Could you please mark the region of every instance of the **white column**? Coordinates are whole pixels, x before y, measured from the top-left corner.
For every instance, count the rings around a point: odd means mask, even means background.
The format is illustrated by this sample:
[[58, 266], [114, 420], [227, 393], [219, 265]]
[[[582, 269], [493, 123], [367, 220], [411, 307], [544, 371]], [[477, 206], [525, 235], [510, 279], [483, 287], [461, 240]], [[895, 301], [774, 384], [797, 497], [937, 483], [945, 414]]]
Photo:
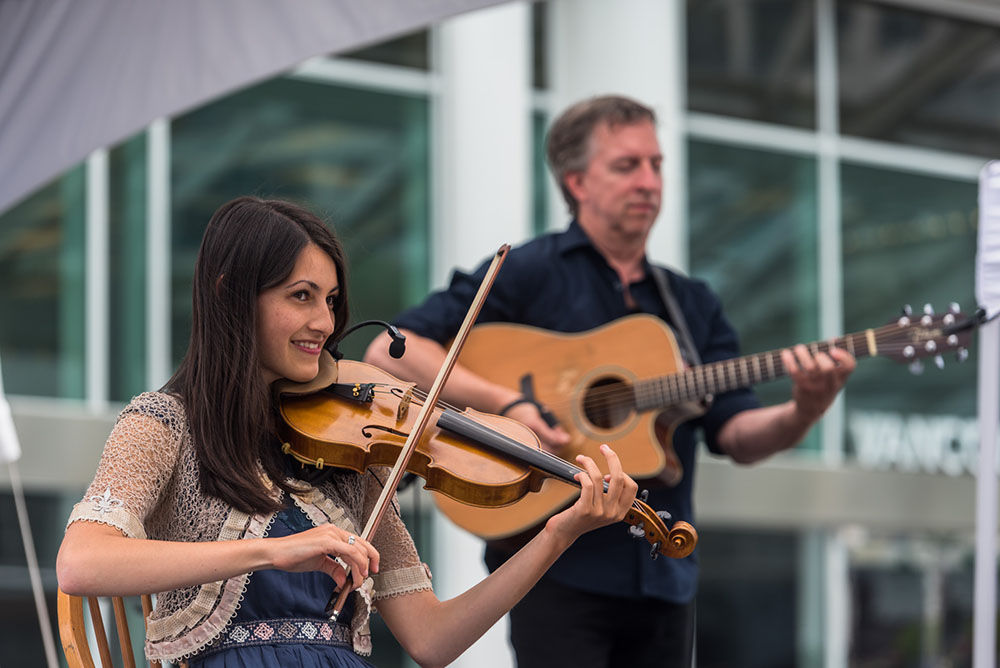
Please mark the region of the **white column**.
[[108, 399], [109, 335], [108, 327], [109, 313], [109, 159], [107, 149], [97, 149], [88, 156], [86, 164], [86, 229], [85, 274], [86, 278], [85, 359], [86, 399], [91, 408], [99, 410]]
[[531, 215], [530, 38], [530, 8], [525, 2], [517, 2], [447, 20], [436, 33], [436, 55], [440, 64], [440, 93], [434, 104], [435, 151], [435, 213], [432, 285], [441, 286], [455, 267], [472, 268], [504, 243], [518, 243], [529, 236]]
[[[444, 285], [454, 268], [470, 269], [495, 252], [502, 243], [516, 244], [528, 238], [531, 230], [530, 9], [525, 2], [515, 2], [446, 21], [435, 33], [435, 53], [440, 72], [440, 90], [434, 104], [434, 210], [432, 232], [432, 289]], [[482, 561], [483, 541], [453, 526], [448, 520], [436, 512], [433, 521], [435, 592], [444, 600], [466, 590], [488, 575]], [[505, 617], [451, 665], [461, 668], [505, 668], [513, 665], [513, 656], [508, 643], [508, 625]]]
[[683, 269], [687, 266], [686, 219], [686, 157], [683, 122], [685, 80], [684, 75], [685, 27], [683, 2], [679, 0], [631, 0], [627, 2], [609, 2], [605, 0], [553, 0], [551, 10], [553, 47], [552, 54], [553, 113], [557, 115], [569, 105], [586, 97], [605, 94], [620, 94], [632, 97], [653, 108], [658, 117], [658, 133], [664, 156], [664, 199], [659, 220], [652, 234], [649, 249], [650, 259]]
[[[836, 15], [833, 0], [819, 0], [817, 6], [816, 30], [817, 34], [817, 94], [816, 107], [819, 135], [819, 149], [817, 173], [818, 185], [818, 252], [817, 259], [819, 270], [820, 335], [825, 339], [843, 334], [842, 258], [841, 247], [841, 192], [840, 171], [837, 58], [836, 49]], [[821, 422], [823, 455], [826, 463], [833, 467], [843, 463], [845, 411], [844, 394], [840, 393]]]
[[[839, 109], [835, 5], [833, 0], [818, 0], [815, 25], [816, 29], [817, 90], [816, 109], [819, 143], [817, 170], [818, 223], [819, 313], [820, 335], [825, 338], [839, 336], [843, 331], [842, 267], [841, 246], [841, 194], [839, 140]], [[847, 665], [850, 645], [850, 588], [848, 552], [843, 540], [845, 531], [828, 532], [826, 568], [825, 663], [826, 668], [840, 668]], [[843, 459], [845, 408], [844, 393], [840, 393], [821, 422], [821, 437], [824, 461], [830, 466], [842, 465]]]
[[[973, 667], [978, 668], [993, 668], [996, 664], [997, 510], [998, 489], [997, 468], [997, 438], [1000, 425], [998, 410], [1000, 403], [1000, 322], [994, 320], [982, 326], [979, 331], [978, 406], [980, 445], [977, 474], [976, 519], [976, 550], [974, 582], [974, 637]], [[979, 183], [979, 222], [976, 265], [976, 301], [990, 319], [1000, 315], [1000, 161], [992, 161], [982, 168]]]
[[826, 642], [824, 654], [826, 668], [845, 668], [848, 664], [851, 619], [850, 606], [851, 595], [849, 561], [849, 551], [846, 538], [850, 530], [845, 528], [837, 532], [829, 532], [826, 543], [825, 562], [825, 592], [827, 623], [826, 628]]
[[146, 290], [147, 297], [146, 310], [147, 351], [146, 356], [146, 386], [150, 389], [160, 388], [172, 375], [171, 344], [171, 309], [170, 158], [170, 121], [164, 117], [153, 121], [147, 129], [147, 218], [146, 255], [147, 261]]

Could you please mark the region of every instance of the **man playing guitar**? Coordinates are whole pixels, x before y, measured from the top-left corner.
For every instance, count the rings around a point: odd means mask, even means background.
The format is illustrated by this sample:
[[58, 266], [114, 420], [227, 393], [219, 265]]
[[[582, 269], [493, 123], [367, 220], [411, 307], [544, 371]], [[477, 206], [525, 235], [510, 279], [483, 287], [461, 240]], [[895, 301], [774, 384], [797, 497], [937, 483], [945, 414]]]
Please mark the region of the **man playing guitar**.
[[[574, 218], [567, 230], [542, 236], [513, 250], [481, 313], [478, 321], [517, 323], [559, 332], [583, 332], [635, 313], [653, 314], [682, 332], [702, 364], [738, 357], [738, 340], [713, 292], [703, 283], [650, 264], [645, 247], [662, 201], [661, 154], [652, 110], [628, 98], [607, 96], [585, 100], [569, 108], [553, 124], [546, 143], [549, 164]], [[520, 666], [691, 666], [697, 558], [650, 560], [641, 541], [631, 541], [619, 527], [610, 527], [582, 536], [511, 612], [511, 638]], [[692, 492], [697, 428], [702, 430], [709, 449], [741, 463], [753, 463], [797, 444], [828, 408], [856, 365], [853, 355], [839, 348], [813, 354], [802, 345], [781, 352], [781, 361], [794, 385], [790, 401], [763, 408], [749, 389], [741, 389], [717, 395], [706, 413], [677, 427], [672, 439], [682, 473], [675, 485], [652, 488], [649, 502], [672, 513], [674, 519], [692, 521]], [[408, 353], [398, 360], [389, 357], [381, 337], [369, 347], [366, 360], [426, 389], [445, 355], [444, 345], [453, 336], [486, 268], [486, 263], [470, 275], [456, 270], [448, 289], [430, 295], [423, 304], [401, 314], [394, 322], [407, 336]], [[490, 381], [458, 362], [445, 391], [444, 400], [489, 412], [504, 414], [529, 426], [552, 454], [566, 454], [571, 435], [558, 424], [548, 425], [542, 414], [543, 407], [519, 388]], [[501, 546], [487, 548], [487, 565], [493, 570], [509, 556]], [[683, 323], [673, 322], [665, 291], [672, 296]], [[660, 271], [666, 285], [657, 285]]]

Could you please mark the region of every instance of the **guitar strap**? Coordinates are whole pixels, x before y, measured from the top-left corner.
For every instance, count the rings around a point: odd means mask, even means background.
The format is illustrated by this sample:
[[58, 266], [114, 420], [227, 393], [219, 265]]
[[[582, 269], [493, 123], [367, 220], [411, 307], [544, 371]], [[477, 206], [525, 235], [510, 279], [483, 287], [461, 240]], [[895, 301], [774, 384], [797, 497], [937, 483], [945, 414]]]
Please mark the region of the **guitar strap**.
[[701, 365], [700, 357], [695, 346], [683, 314], [669, 286], [669, 278], [664, 268], [650, 264], [653, 276], [663, 303], [672, 322], [673, 327], [678, 336], [684, 354], [682, 355], [691, 366]]

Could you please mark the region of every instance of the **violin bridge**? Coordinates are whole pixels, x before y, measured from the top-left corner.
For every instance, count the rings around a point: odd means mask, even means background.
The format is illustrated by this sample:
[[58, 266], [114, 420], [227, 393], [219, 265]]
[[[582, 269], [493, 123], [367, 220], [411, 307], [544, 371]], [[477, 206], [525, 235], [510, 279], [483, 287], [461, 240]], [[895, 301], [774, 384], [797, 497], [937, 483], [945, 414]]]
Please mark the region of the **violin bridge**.
[[397, 414], [396, 418], [397, 422], [402, 422], [407, 415], [408, 411], [413, 395], [413, 386], [409, 386], [400, 399], [397, 409]]

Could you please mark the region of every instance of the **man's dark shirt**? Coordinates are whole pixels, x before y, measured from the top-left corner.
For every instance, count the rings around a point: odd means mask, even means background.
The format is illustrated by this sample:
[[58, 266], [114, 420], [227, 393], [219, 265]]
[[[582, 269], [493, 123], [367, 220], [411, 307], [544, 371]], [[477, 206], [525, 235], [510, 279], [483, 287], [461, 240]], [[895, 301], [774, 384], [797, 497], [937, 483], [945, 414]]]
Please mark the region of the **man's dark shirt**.
[[[671, 322], [647, 262], [645, 277], [627, 288], [637, 308], [628, 309], [618, 275], [592, 244], [576, 220], [564, 232], [544, 235], [511, 251], [476, 322], [511, 322], [567, 333], [586, 331], [638, 311], [652, 314]], [[683, 604], [694, 598], [697, 576], [697, 553], [681, 560], [661, 557], [653, 562], [648, 541], [629, 538], [626, 525], [617, 523], [582, 535], [553, 565], [546, 575], [565, 585], [592, 592], [635, 598], [650, 597]], [[692, 495], [696, 443], [695, 428], [703, 429], [707, 446], [719, 454], [716, 438], [720, 427], [735, 413], [761, 405], [750, 390], [738, 390], [717, 396], [707, 414], [682, 424], [676, 431], [672, 442], [683, 467], [684, 477], [676, 487], [650, 489], [648, 503], [656, 510], [669, 510], [674, 520], [693, 522]], [[738, 356], [738, 337], [722, 313], [720, 301], [704, 283], [667, 271], [671, 289], [686, 320], [702, 364]], [[455, 271], [448, 289], [431, 294], [423, 304], [401, 313], [393, 323], [443, 344], [455, 335], [488, 267], [489, 260], [471, 274]]]

